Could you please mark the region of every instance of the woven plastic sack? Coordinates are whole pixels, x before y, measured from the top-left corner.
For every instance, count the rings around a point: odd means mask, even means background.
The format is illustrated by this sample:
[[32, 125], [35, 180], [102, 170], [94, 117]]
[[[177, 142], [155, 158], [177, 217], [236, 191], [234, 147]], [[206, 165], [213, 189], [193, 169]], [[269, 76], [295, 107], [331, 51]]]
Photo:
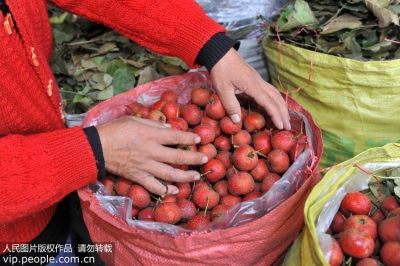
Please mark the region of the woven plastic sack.
[[274, 41], [267, 37], [263, 41], [264, 50], [267, 57], [269, 74], [272, 83], [282, 92], [298, 90], [289, 95], [299, 103], [311, 114], [323, 133], [324, 151], [320, 163], [320, 167], [328, 167], [340, 163], [353, 157], [361, 152], [374, 147], [380, 147], [388, 143], [394, 143], [399, 141], [398, 131], [393, 130], [393, 125], [400, 124], [400, 118], [397, 113], [400, 102], [399, 94], [400, 82], [400, 60], [384, 61], [372, 61], [364, 62], [316, 52], [285, 43]]
[[[284, 265], [290, 266], [295, 265], [301, 266], [320, 265], [325, 265], [330, 266], [328, 262], [330, 258], [332, 242], [331, 241], [331, 236], [325, 233], [329, 227], [335, 214], [339, 209], [340, 203], [346, 194], [349, 193], [368, 189], [368, 184], [372, 177], [365, 170], [378, 176], [385, 176], [385, 171], [396, 167], [400, 167], [400, 144], [391, 143], [382, 147], [372, 148], [363, 152], [351, 159], [339, 164], [327, 172], [324, 177], [313, 189], [306, 201], [304, 209], [305, 225], [301, 233], [288, 252], [284, 261]], [[354, 167], [355, 164], [361, 167]]]
[[[270, 265], [281, 262], [287, 249], [293, 242], [303, 225], [302, 209], [307, 196], [316, 183], [320, 180], [320, 174], [316, 171], [322, 151], [321, 132], [312, 119], [309, 113], [293, 100], [288, 98], [288, 106], [291, 110], [292, 124], [294, 128], [304, 125], [312, 148], [306, 150], [277, 183], [264, 195], [257, 199], [236, 205], [220, 220], [213, 221], [207, 231], [195, 232], [177, 226], [160, 223], [139, 221], [130, 219], [131, 202], [129, 198], [106, 195], [98, 182], [77, 191], [81, 202], [84, 220], [93, 243], [114, 243], [114, 253], [99, 253], [103, 260], [109, 265], [227, 265]], [[186, 103], [190, 97], [191, 88], [196, 85], [211, 86], [208, 75], [204, 72], [194, 72], [178, 76], [169, 77], [145, 84], [97, 105], [90, 110], [83, 121], [82, 127], [94, 125], [117, 118], [125, 111], [124, 104], [137, 101], [150, 105], [157, 101], [163, 91], [172, 89], [178, 93], [180, 103]]]

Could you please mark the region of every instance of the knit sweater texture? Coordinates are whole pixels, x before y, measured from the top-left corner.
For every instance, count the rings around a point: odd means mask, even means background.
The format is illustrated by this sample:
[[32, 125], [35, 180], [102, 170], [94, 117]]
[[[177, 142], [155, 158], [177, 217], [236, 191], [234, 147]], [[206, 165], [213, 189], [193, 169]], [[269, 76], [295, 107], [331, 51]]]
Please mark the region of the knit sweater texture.
[[[179, 57], [191, 67], [197, 67], [195, 60], [200, 50], [211, 37], [226, 30], [206, 16], [200, 6], [193, 1], [181, 0], [58, 0], [48, 1], [42, 0], [30, 1], [6, 0], [12, 17], [0, 15], [0, 19], [4, 27], [0, 27], [0, 113], [1, 117], [0, 130], [0, 224], [0, 254], [5, 252], [3, 247], [5, 243], [27, 243], [36, 237], [48, 224], [56, 208], [58, 202], [71, 192], [97, 180], [98, 171], [94, 155], [85, 133], [80, 127], [66, 128], [63, 120], [59, 94], [56, 82], [49, 64], [53, 43], [46, 5], [51, 4], [77, 15], [108, 26], [138, 43], [157, 53]], [[18, 30], [12, 26], [13, 22]]]

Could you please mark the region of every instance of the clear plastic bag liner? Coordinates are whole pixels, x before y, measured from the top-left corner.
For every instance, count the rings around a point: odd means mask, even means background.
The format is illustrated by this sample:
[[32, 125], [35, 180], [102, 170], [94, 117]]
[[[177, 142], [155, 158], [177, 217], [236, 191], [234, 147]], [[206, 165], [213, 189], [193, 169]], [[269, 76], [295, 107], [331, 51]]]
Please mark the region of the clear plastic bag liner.
[[[320, 248], [328, 262], [331, 255], [332, 247], [331, 235], [326, 233], [332, 222], [334, 216], [339, 209], [341, 202], [347, 193], [351, 193], [364, 190], [368, 188], [368, 184], [372, 176], [364, 171], [352, 165], [351, 166], [345, 167], [338, 171], [330, 181], [333, 185], [338, 179], [338, 178], [348, 171], [348, 167], [353, 167], [353, 174], [336, 192], [325, 205], [318, 216], [315, 225], [317, 235]], [[360, 166], [370, 172], [377, 174], [385, 170], [391, 169], [399, 166], [399, 162], [387, 161], [389, 162], [382, 162], [366, 163]], [[323, 195], [330, 186], [328, 184], [325, 188], [325, 192], [321, 190], [320, 195]]]

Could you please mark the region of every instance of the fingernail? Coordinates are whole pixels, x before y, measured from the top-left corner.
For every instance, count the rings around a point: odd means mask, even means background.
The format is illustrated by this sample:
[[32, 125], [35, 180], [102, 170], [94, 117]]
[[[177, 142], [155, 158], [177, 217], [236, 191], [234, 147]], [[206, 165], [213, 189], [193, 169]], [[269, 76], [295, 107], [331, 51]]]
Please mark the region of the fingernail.
[[203, 156], [201, 160], [201, 163], [204, 164], [208, 162], [208, 157], [207, 156]]
[[279, 129], [283, 129], [283, 122], [281, 120]]
[[287, 130], [291, 130], [291, 125], [289, 121], [287, 124]]
[[200, 180], [200, 175], [198, 174], [194, 176], [194, 180]]
[[164, 126], [168, 128], [171, 128], [173, 126], [169, 125], [171, 124], [163, 123]]
[[174, 195], [178, 194], [179, 192], [179, 190], [175, 190], [171, 193]]
[[201, 142], [201, 138], [200, 137], [196, 137], [195, 140], [196, 145], [197, 144]]
[[234, 114], [230, 116], [230, 117], [233, 122], [237, 124], [238, 122], [239, 124], [241, 120], [239, 115], [238, 114]]

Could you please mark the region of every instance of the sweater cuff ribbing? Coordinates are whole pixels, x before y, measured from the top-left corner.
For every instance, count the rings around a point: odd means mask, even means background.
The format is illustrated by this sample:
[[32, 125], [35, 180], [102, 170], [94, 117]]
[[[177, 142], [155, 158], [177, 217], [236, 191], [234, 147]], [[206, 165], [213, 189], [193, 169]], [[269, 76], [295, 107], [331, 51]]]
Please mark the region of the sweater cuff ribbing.
[[213, 67], [232, 47], [237, 50], [240, 46], [240, 42], [232, 39], [224, 34], [226, 33], [221, 32], [214, 35], [202, 48], [198, 54], [196, 58], [196, 63], [205, 66], [209, 73]]
[[98, 169], [98, 178], [97, 178], [100, 182], [105, 176], [105, 163], [100, 138], [98, 134], [98, 132], [95, 126], [89, 126], [91, 127], [83, 128], [84, 133], [85, 133], [90, 145], [92, 149], [96, 160], [96, 164]]

